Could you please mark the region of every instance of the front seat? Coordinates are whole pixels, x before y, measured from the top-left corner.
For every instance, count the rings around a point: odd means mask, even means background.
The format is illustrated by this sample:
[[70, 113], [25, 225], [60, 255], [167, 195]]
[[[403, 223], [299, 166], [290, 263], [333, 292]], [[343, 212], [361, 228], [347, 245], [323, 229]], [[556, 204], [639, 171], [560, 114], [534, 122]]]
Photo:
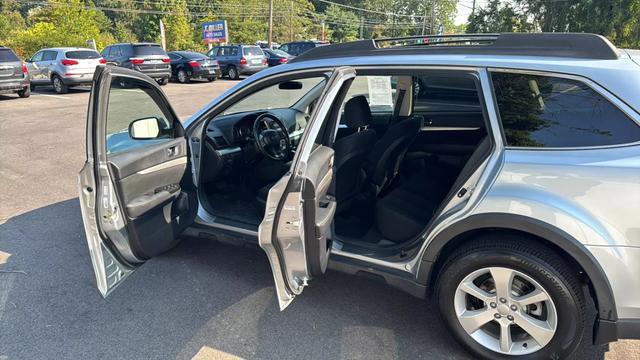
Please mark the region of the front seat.
[[345, 103], [343, 118], [346, 126], [356, 132], [336, 140], [333, 147], [335, 152], [334, 158], [335, 176], [334, 188], [331, 192], [335, 197], [339, 207], [343, 209], [347, 207], [351, 199], [360, 192], [365, 176], [362, 167], [373, 147], [376, 141], [376, 134], [374, 130], [368, 128], [371, 120], [371, 111], [367, 100], [365, 96], [360, 95], [352, 98]]
[[411, 144], [420, 130], [421, 122], [419, 117], [413, 117], [401, 121], [391, 126], [384, 134], [374, 145], [372, 150], [369, 155], [365, 168], [368, 182], [376, 196], [382, 192], [393, 180], [396, 176], [405, 154]]

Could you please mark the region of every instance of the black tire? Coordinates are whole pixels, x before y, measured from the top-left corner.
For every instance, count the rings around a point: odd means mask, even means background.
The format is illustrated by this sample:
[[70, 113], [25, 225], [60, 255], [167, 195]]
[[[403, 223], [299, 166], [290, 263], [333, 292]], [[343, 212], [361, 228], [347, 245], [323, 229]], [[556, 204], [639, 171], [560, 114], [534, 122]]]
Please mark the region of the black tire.
[[228, 75], [231, 80], [237, 80], [241, 77], [240, 76], [235, 66], [230, 66], [228, 70], [227, 71]]
[[20, 98], [26, 98], [30, 97], [31, 93], [31, 89], [30, 87], [26, 87], [26, 88], [17, 92], [17, 93]]
[[55, 92], [59, 94], [64, 94], [68, 93], [69, 89], [69, 88], [62, 80], [58, 75], [54, 75], [52, 78], [52, 84]]
[[[443, 319], [458, 341], [478, 357], [489, 359], [507, 359], [512, 358], [523, 359], [564, 359], [569, 357], [583, 341], [586, 309], [584, 293], [576, 274], [556, 252], [549, 248], [534, 243], [529, 239], [513, 235], [505, 235], [494, 236], [482, 236], [468, 245], [463, 246], [448, 257], [437, 278], [435, 297]], [[556, 308], [557, 316], [557, 327], [555, 333], [547, 345], [533, 353], [518, 356], [502, 354], [489, 349], [474, 340], [463, 328], [459, 321], [454, 308], [454, 298], [458, 285], [468, 275], [475, 271], [487, 267], [505, 267], [519, 271], [537, 281], [549, 294]]]
[[178, 72], [177, 76], [178, 82], [183, 84], [190, 83], [190, 79], [191, 80], [187, 73], [182, 69], [181, 68]]
[[213, 78], [207, 78], [208, 83], [209, 82], [212, 82], [218, 79], [215, 77], [211, 77]]
[[168, 78], [161, 78], [163, 79], [158, 79], [157, 82], [160, 86], [163, 86], [168, 84], [169, 80]]

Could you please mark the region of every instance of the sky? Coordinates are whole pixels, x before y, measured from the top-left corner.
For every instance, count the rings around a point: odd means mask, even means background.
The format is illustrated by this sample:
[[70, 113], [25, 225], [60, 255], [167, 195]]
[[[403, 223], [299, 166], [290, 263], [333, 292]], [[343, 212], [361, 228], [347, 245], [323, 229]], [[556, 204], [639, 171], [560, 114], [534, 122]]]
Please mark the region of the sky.
[[[471, 10], [473, 6], [473, 0], [458, 0], [457, 11], [455, 21], [455, 25], [466, 23], [468, 17], [471, 13]], [[489, 0], [476, 0], [476, 9], [485, 5]]]

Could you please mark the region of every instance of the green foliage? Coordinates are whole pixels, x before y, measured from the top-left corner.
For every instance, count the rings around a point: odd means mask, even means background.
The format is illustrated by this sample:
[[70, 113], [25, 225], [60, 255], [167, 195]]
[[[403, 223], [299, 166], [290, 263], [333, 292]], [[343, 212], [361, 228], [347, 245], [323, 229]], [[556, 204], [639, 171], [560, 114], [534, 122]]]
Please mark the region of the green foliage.
[[32, 25], [24, 31], [16, 33], [10, 43], [20, 55], [25, 56], [31, 54], [43, 47], [72, 46], [85, 47], [87, 39], [95, 39], [98, 47], [102, 47], [115, 40], [111, 34], [101, 31], [100, 24], [106, 22], [102, 13], [91, 6], [87, 6], [80, 0], [70, 0], [66, 1], [52, 0], [46, 6], [33, 10], [27, 20]]
[[519, 13], [511, 3], [501, 4], [500, 0], [491, 0], [486, 7], [477, 10], [474, 14], [470, 15], [466, 30], [469, 33], [513, 32], [525, 32], [534, 30], [534, 25], [529, 21], [526, 14]]
[[332, 20], [328, 25], [328, 27], [331, 31], [331, 40], [335, 42], [339, 42], [352, 41], [358, 39], [359, 24], [360, 20], [356, 14], [341, 7], [334, 5], [330, 5], [325, 11], [326, 16]]

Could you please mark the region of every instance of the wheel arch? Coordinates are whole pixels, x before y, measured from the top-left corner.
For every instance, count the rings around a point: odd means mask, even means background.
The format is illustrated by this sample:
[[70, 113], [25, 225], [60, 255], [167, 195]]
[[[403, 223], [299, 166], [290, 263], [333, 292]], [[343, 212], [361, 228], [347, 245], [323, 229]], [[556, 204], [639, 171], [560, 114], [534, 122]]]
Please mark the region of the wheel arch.
[[485, 213], [471, 216], [445, 229], [430, 242], [423, 255], [417, 279], [419, 283], [432, 284], [446, 259], [446, 255], [465, 243], [472, 242], [477, 235], [492, 232], [504, 232], [520, 234], [540, 243], [558, 250], [565, 255], [570, 262], [586, 275], [588, 279], [591, 295], [594, 300], [600, 320], [615, 322], [618, 318], [612, 289], [603, 269], [587, 248], [572, 236], [561, 229], [543, 221], [522, 215], [502, 213]]

